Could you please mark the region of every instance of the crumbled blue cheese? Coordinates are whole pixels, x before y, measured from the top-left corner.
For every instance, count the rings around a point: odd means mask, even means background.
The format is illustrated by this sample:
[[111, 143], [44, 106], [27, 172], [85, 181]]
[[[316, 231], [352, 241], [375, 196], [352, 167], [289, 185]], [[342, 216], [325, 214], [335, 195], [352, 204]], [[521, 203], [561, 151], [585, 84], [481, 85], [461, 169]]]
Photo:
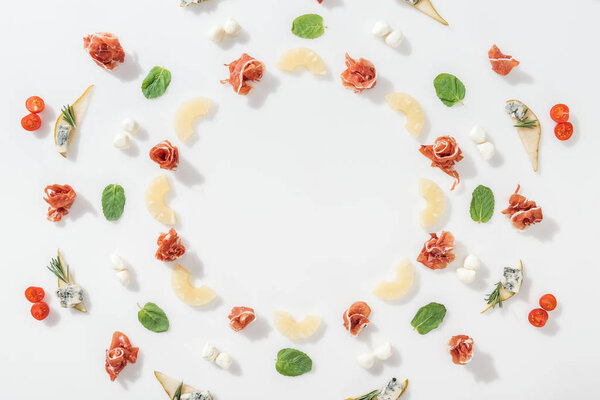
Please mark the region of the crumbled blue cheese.
[[180, 6], [183, 7], [188, 6], [192, 4], [198, 4], [206, 0], [180, 0]]
[[64, 149], [66, 149], [72, 128], [69, 124], [65, 124], [61, 123], [57, 126], [56, 135], [56, 145], [59, 150]]
[[387, 385], [382, 388], [381, 393], [377, 397], [378, 400], [397, 400], [404, 390], [404, 382], [399, 382], [396, 378], [392, 378], [387, 384]]
[[74, 307], [83, 302], [83, 290], [79, 285], [73, 284], [57, 289], [56, 293], [59, 298], [61, 306], [64, 308], [70, 308]]
[[525, 118], [528, 109], [524, 104], [519, 101], [511, 101], [507, 103], [506, 102], [505, 110], [510, 116], [519, 120], [519, 121], [523, 121]]
[[202, 391], [200, 392], [195, 392], [191, 393], [183, 394], [180, 396], [180, 400], [213, 400], [212, 396], [209, 391]]
[[508, 291], [515, 293], [518, 293], [519, 289], [520, 289], [523, 277], [523, 273], [521, 269], [517, 268], [505, 267], [503, 275], [503, 288]]
[[405, 2], [412, 5], [416, 5], [420, 0], [402, 0]]

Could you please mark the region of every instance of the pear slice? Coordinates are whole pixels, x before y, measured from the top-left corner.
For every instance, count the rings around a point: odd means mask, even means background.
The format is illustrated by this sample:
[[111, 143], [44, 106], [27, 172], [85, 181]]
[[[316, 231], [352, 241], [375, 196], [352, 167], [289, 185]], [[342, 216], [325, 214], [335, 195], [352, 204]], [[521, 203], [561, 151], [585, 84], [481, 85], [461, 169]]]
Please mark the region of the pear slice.
[[278, 311], [274, 311], [274, 322], [277, 329], [282, 335], [292, 340], [302, 340], [307, 339], [315, 334], [318, 330], [321, 324], [321, 317], [313, 315], [308, 315], [301, 321], [296, 321], [288, 312]]
[[[541, 135], [541, 126], [537, 117], [526, 104], [525, 106], [527, 109], [523, 121], [537, 121], [530, 127], [524, 127], [516, 128], [524, 148], [527, 154], [533, 168], [533, 170], [537, 172], [538, 168], [539, 146]], [[523, 122], [514, 117], [511, 117], [515, 124]], [[515, 101], [524, 105], [525, 104], [517, 100], [512, 99], [505, 102], [508, 103]]]
[[150, 214], [158, 221], [166, 225], [174, 225], [177, 220], [175, 211], [166, 204], [165, 198], [171, 189], [167, 175], [160, 175], [153, 180], [147, 187], [145, 198], [145, 204]]
[[385, 96], [385, 100], [392, 109], [404, 113], [407, 119], [405, 126], [406, 129], [412, 137], [418, 137], [423, 129], [425, 120], [424, 113], [421, 106], [417, 100], [408, 94], [402, 93], [390, 93]]
[[194, 127], [196, 120], [207, 115], [212, 107], [212, 102], [209, 98], [197, 97], [186, 101], [177, 110], [174, 117], [174, 129], [177, 136], [183, 142], [187, 141], [194, 133]]
[[[72, 127], [66, 120], [63, 113], [61, 112], [57, 119], [54, 129], [54, 140], [56, 149], [62, 156], [66, 158], [74, 136], [79, 125], [80, 124], [87, 109], [92, 89], [95, 85], [90, 85], [78, 99], [71, 105], [75, 121], [75, 127]], [[57, 138], [59, 126], [65, 126], [69, 128], [68, 138], [66, 142], [59, 145]]]
[[326, 67], [321, 57], [314, 51], [307, 48], [300, 47], [291, 49], [284, 53], [278, 62], [277, 67], [281, 70], [287, 72], [292, 72], [299, 67], [304, 67], [311, 73], [315, 75], [326, 75]]
[[437, 21], [445, 25], [449, 25], [440, 15], [436, 10], [432, 4], [430, 0], [403, 0], [408, 4]]
[[[500, 298], [503, 302], [513, 297], [516, 293], [505, 289], [503, 287], [499, 289], [500, 297]], [[489, 304], [481, 313], [484, 313], [493, 307], [493, 304]], [[520, 259], [518, 267], [522, 272], [523, 270], [523, 264], [521, 260]]]
[[191, 306], [203, 306], [213, 301], [216, 297], [216, 293], [212, 289], [205, 285], [194, 287], [190, 281], [190, 272], [180, 265], [176, 265], [172, 273], [171, 284], [173, 290], [178, 298], [183, 302]]
[[387, 301], [392, 301], [400, 299], [408, 293], [412, 286], [414, 281], [414, 267], [408, 259], [403, 259], [396, 268], [396, 278], [392, 281], [383, 281], [379, 282], [373, 292], [380, 299]]
[[[59, 248], [58, 253], [58, 260], [63, 270], [67, 269], [68, 270], [69, 268]], [[87, 309], [83, 301], [73, 307], [76, 309], [81, 312], [87, 313]], [[69, 270], [68, 275], [69, 284], [75, 284], [73, 277], [71, 272]], [[58, 279], [58, 288], [62, 288], [67, 286], [67, 284], [60, 279]]]
[[392, 384], [387, 384], [383, 389], [375, 392], [380, 392], [379, 395], [371, 398], [370, 396], [373, 392], [359, 396], [345, 399], [346, 400], [350, 400], [371, 399], [378, 400], [380, 395], [384, 395], [385, 399], [396, 400], [400, 398], [405, 392], [408, 386], [408, 379], [401, 382], [393, 379], [393, 382], [389, 382]]
[[[169, 376], [158, 371], [154, 371], [155, 376], [169, 397], [169, 399], [173, 399], [174, 395], [182, 381]], [[184, 383], [182, 387], [181, 394], [184, 394], [198, 392], [200, 391]]]

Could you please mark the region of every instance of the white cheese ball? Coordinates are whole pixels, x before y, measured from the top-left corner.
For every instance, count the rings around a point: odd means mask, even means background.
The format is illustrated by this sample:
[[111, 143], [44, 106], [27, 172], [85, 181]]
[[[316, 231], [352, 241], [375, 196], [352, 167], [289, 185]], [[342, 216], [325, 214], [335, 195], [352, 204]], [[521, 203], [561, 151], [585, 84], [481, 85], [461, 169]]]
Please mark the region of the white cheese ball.
[[209, 361], [214, 362], [217, 357], [219, 353], [218, 349], [213, 345], [209, 343], [206, 343], [202, 351], [201, 357], [206, 360]]
[[223, 30], [229, 35], [234, 36], [238, 34], [241, 30], [241, 26], [240, 25], [237, 21], [232, 18], [228, 18], [223, 25]]
[[375, 356], [371, 353], [363, 353], [365, 354], [358, 355], [356, 359], [358, 364], [362, 367], [366, 369], [369, 369], [373, 367], [375, 360]]
[[477, 271], [464, 268], [458, 268], [457, 271], [457, 275], [460, 281], [465, 284], [469, 284], [473, 282], [475, 280], [476, 276], [476, 272]]
[[385, 360], [389, 359], [392, 355], [393, 352], [391, 343], [387, 342], [379, 346], [374, 349], [373, 354], [376, 358], [381, 360]]
[[477, 147], [482, 157], [485, 161], [489, 161], [494, 157], [495, 153], [495, 147], [492, 143], [488, 142], [478, 144]]
[[122, 129], [126, 132], [132, 135], [134, 135], [139, 130], [139, 126], [136, 121], [130, 118], [127, 118], [122, 121]]
[[215, 361], [215, 365], [216, 364], [220, 367], [227, 370], [231, 367], [233, 361], [229, 354], [225, 353], [221, 353], [216, 357]]
[[127, 286], [130, 284], [131, 280], [131, 275], [129, 270], [121, 270], [116, 273], [116, 275], [120, 282], [123, 286]]
[[403, 37], [402, 33], [396, 30], [394, 30], [386, 36], [385, 41], [385, 43], [389, 46], [393, 48], [396, 48], [400, 46], [402, 42], [403, 38]]
[[382, 38], [388, 34], [391, 30], [391, 27], [384, 21], [377, 21], [374, 25], [372, 29], [372, 34], [377, 37], [382, 37]]
[[464, 268], [471, 270], [477, 270], [481, 267], [481, 263], [478, 257], [472, 254], [469, 254], [465, 259], [463, 265]]
[[208, 32], [208, 36], [211, 41], [216, 42], [220, 42], [223, 38], [225, 34], [223, 27], [216, 25], [214, 25], [209, 28]]
[[487, 134], [483, 127], [479, 126], [481, 125], [475, 124], [472, 128], [470, 132], [470, 136], [473, 141], [478, 144], [486, 143], [487, 139]]
[[113, 269], [116, 271], [121, 271], [127, 269], [127, 265], [123, 259], [120, 256], [116, 254], [112, 254], [110, 257], [111, 264]]
[[112, 144], [115, 148], [120, 149], [126, 149], [130, 147], [130, 139], [128, 135], [124, 133], [120, 133], [114, 136]]

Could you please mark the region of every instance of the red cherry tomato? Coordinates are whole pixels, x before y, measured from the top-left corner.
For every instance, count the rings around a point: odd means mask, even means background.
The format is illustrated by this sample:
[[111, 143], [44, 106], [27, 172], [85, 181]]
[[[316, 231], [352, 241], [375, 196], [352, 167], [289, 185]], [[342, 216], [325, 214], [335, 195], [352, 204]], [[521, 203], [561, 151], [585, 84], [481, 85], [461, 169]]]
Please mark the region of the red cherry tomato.
[[30, 302], [35, 303], [40, 302], [45, 297], [45, 293], [43, 289], [39, 287], [28, 287], [25, 292], [25, 296]]
[[551, 311], [555, 309], [557, 305], [557, 301], [554, 295], [550, 294], [545, 294], [540, 298], [539, 303], [542, 308], [547, 311]]
[[32, 305], [31, 310], [31, 315], [37, 320], [42, 320], [46, 318], [49, 314], [50, 309], [48, 305], [44, 302], [37, 302]]
[[28, 111], [29, 111], [36, 114], [41, 112], [44, 110], [45, 106], [43, 99], [37, 96], [32, 96], [27, 99], [25, 104]]
[[36, 114], [32, 113], [22, 118], [21, 123], [22, 126], [25, 130], [30, 131], [34, 131], [40, 128], [41, 126], [41, 118]]
[[546, 310], [540, 308], [536, 308], [529, 313], [528, 317], [529, 321], [533, 326], [538, 327], [543, 327], [546, 323], [548, 319], [548, 314]]
[[565, 122], [569, 120], [569, 107], [563, 104], [557, 104], [551, 108], [550, 113], [552, 120], [558, 123]]
[[573, 125], [569, 122], [562, 122], [557, 124], [554, 131], [555, 131], [555, 135], [558, 139], [563, 141], [568, 139], [572, 136], [573, 132]]

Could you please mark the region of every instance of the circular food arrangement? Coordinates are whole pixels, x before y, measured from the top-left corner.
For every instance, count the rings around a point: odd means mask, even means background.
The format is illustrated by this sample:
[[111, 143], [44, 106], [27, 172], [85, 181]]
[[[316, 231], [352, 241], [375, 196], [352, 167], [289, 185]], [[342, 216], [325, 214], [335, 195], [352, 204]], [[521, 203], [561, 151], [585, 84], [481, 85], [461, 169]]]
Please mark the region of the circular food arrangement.
[[[272, 48], [275, 64], [262, 60], [248, 39], [243, 16], [214, 18], [203, 38], [224, 51], [235, 44], [248, 48], [234, 57], [224, 54], [222, 60], [207, 59], [203, 78], [215, 81], [232, 101], [253, 97], [274, 68], [284, 75], [277, 85], [284, 86], [301, 75], [321, 82], [325, 90], [344, 89], [347, 96], [368, 97], [399, 120], [396, 127], [413, 145], [397, 151], [418, 154], [422, 167], [431, 168], [427, 176], [416, 176], [417, 184], [404, 189], [423, 204], [413, 215], [423, 230], [410, 233], [419, 240], [418, 248], [407, 248], [394, 264], [386, 266], [387, 276], [367, 271], [354, 278], [369, 286], [362, 292], [345, 293], [338, 304], [323, 304], [323, 310], [275, 305], [268, 310], [255, 304], [262, 288], [231, 281], [239, 288], [233, 300], [225, 298], [220, 270], [199, 271], [196, 251], [202, 244], [181, 226], [186, 217], [182, 207], [198, 192], [177, 190], [180, 172], [196, 162], [192, 150], [215, 113], [226, 114], [228, 105], [194, 89], [194, 96], [182, 97], [181, 74], [165, 65], [144, 67], [137, 94], [150, 104], [168, 96], [179, 96], [176, 109], [161, 111], [171, 129], [149, 145], [144, 142], [148, 128], [143, 119], [127, 117], [117, 122], [117, 132], [106, 140], [118, 156], [137, 157], [149, 172], [143, 196], [133, 195], [123, 183], [100, 184], [91, 176], [85, 186], [72, 175], [56, 171], [56, 180], [36, 188], [44, 205], [31, 212], [46, 220], [50, 231], [68, 232], [77, 202], [89, 202], [78, 187], [97, 186], [101, 207], [93, 218], [109, 220], [118, 229], [127, 229], [120, 219], [133, 208], [141, 208], [147, 218], [163, 227], [150, 233], [154, 259], [168, 271], [158, 287], [140, 286], [135, 274], [152, 274], [153, 270], [129, 263], [129, 255], [112, 250], [104, 262], [120, 286], [109, 290], [113, 296], [120, 290], [138, 291], [137, 313], [103, 339], [104, 351], [92, 356], [107, 375], [94, 377], [100, 383], [122, 380], [121, 375], [133, 376], [147, 353], [161, 354], [161, 348], [145, 348], [142, 335], [162, 335], [171, 339], [170, 352], [177, 343], [177, 331], [185, 328], [172, 306], [151, 301], [157, 292], [171, 294], [181, 306], [195, 309], [202, 329], [229, 324], [228, 335], [248, 335], [248, 346], [255, 346], [256, 330], [270, 328], [288, 344], [272, 353], [252, 353], [272, 361], [272, 368], [292, 392], [299, 378], [321, 373], [318, 363], [328, 356], [314, 355], [311, 344], [322, 340], [325, 329], [341, 331], [350, 342], [361, 343], [363, 350], [348, 349], [355, 368], [368, 371], [367, 378], [360, 380], [361, 393], [346, 392], [342, 381], [338, 392], [347, 400], [396, 400], [409, 395], [420, 399], [419, 386], [412, 383], [411, 368], [398, 362], [403, 346], [410, 346], [410, 340], [425, 341], [455, 369], [465, 368], [478, 357], [478, 329], [472, 325], [440, 340], [435, 334], [450, 316], [459, 318], [451, 297], [428, 296], [430, 301], [419, 304], [413, 298], [432, 274], [444, 277], [454, 292], [462, 288], [479, 293], [478, 324], [486, 324], [490, 315], [510, 309], [528, 281], [541, 271], [516, 251], [506, 251], [504, 260], [491, 260], [473, 244], [465, 245], [450, 222], [450, 213], [462, 212], [471, 225], [483, 229], [493, 218], [500, 219], [516, 235], [536, 236], [536, 228], [547, 222], [543, 198], [537, 198], [530, 179], [523, 183], [513, 176], [510, 191], [495, 190], [487, 178], [467, 192], [471, 202], [464, 203], [457, 193], [466, 191], [464, 177], [474, 180], [469, 152], [463, 150], [470, 145], [480, 162], [500, 168], [499, 155], [491, 132], [499, 129], [482, 120], [460, 135], [446, 132], [433, 136], [427, 134], [431, 120], [431, 102], [442, 105], [448, 116], [472, 100], [466, 78], [442, 70], [430, 77], [428, 94], [388, 90], [387, 78], [380, 76], [377, 60], [350, 49], [332, 66], [323, 50], [330, 26], [344, 22], [325, 19], [319, 12], [320, 8], [342, 6], [338, 0], [306, 0], [307, 12], [290, 19], [285, 34], [290, 36], [290, 47], [284, 50]], [[46, 330], [55, 324], [72, 323], [79, 317], [92, 319], [103, 294], [88, 289], [78, 273], [87, 266], [68, 262], [70, 243], [64, 241], [39, 269], [39, 278], [22, 288], [32, 317]], [[40, 135], [47, 124], [53, 124], [49, 138], [33, 143], [65, 158], [65, 170], [78, 166], [77, 147], [86, 146], [86, 114], [105, 112], [94, 106], [94, 91], [104, 90], [102, 82], [90, 82], [73, 89], [74, 96], [59, 102], [35, 92], [25, 99], [19, 130], [22, 135]], [[578, 112], [559, 102], [548, 110], [534, 109], [518, 98], [506, 98], [496, 109], [528, 167], [527, 173], [537, 175], [544, 158], [540, 143], [543, 131], [540, 115], [551, 117], [555, 139], [568, 144], [578, 133], [572, 117]], [[80, 39], [81, 55], [89, 67], [113, 75], [135, 61], [117, 31], [85, 33]], [[209, 376], [198, 381], [183, 380], [184, 371], [169, 364], [169, 369], [153, 364], [157, 398], [176, 400], [225, 400], [211, 385]], [[194, 348], [194, 356], [219, 371], [230, 374], [232, 384], [244, 386], [240, 366], [252, 370], [254, 358], [229, 350], [229, 339], [215, 335]], [[560, 299], [545, 288], [528, 314], [514, 313], [514, 322], [542, 332], [560, 316]], [[476, 71], [499, 84], [527, 65], [490, 42], [488, 53], [480, 55], [487, 67]], [[390, 18], [375, 21], [368, 33], [388, 51], [402, 51], [411, 35]], [[453, 24], [434, 8], [435, 0], [398, 0], [398, 7], [409, 11], [424, 24], [438, 24], [448, 30]], [[210, 4], [227, 0], [168, 0], [187, 14], [214, 10]], [[385, 318], [403, 318], [402, 342], [397, 341], [399, 332], [385, 331]], [[411, 317], [380, 314], [382, 304], [410, 311]], [[42, 325], [58, 314], [64, 315], [51, 324]], [[131, 320], [144, 330], [131, 330]], [[396, 371], [380, 377], [383, 368]], [[456, 210], [456, 199], [461, 199], [462, 210]], [[385, 84], [385, 94], [373, 90]], [[308, 288], [305, 295], [319, 297]], [[526, 88], [514, 95], [527, 96]], [[249, 101], [247, 107], [261, 111]]]

